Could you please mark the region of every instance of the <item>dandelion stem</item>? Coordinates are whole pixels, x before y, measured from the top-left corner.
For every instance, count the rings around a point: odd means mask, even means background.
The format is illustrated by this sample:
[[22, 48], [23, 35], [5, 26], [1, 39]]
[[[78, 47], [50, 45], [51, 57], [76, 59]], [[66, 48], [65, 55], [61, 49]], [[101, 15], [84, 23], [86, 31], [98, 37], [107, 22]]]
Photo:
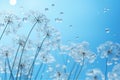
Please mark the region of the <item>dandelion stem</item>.
[[0, 37], [0, 41], [1, 40], [7, 28], [8, 24], [9, 23], [7, 23]]
[[[66, 64], [66, 61], [64, 55], [62, 55], [62, 59], [64, 64]], [[58, 49], [61, 53], [61, 49], [59, 45]]]
[[[67, 62], [69, 57], [66, 55], [65, 64], [65, 66], [67, 66]], [[64, 70], [65, 74], [66, 72], [66, 67]], [[63, 55], [63, 57], [64, 57], [64, 56]]]
[[108, 65], [107, 67], [108, 58], [106, 58], [106, 62], [105, 73], [105, 80], [107, 80], [107, 73]]
[[[40, 78], [38, 79], [42, 80], [43, 78], [43, 74], [45, 70], [46, 66], [44, 63], [43, 67], [44, 68], [40, 70], [42, 70], [41, 73]], [[36, 79], [37, 79], [37, 78], [36, 77]]]
[[76, 78], [76, 80], [78, 80], [79, 77], [84, 65], [84, 54], [83, 56], [82, 65]]
[[75, 80], [75, 79], [78, 69], [76, 68], [80, 67], [79, 64], [76, 64], [75, 72], [74, 73], [73, 80]]
[[43, 74], [42, 73], [44, 73], [46, 66], [47, 65], [43, 65], [43, 67], [42, 72], [40, 78], [40, 80], [42, 80], [43, 76]]
[[35, 77], [35, 80], [37, 80], [37, 78], [39, 74], [39, 72], [40, 72], [43, 65], [43, 63], [40, 64], [42, 65], [40, 65]]
[[74, 63], [72, 68], [69, 74], [68, 79], [69, 80], [70, 80], [71, 75], [75, 68], [75, 63]]
[[20, 71], [20, 76], [19, 80], [21, 80], [22, 76], [21, 78], [22, 72], [22, 68]]
[[[66, 67], [67, 65], [67, 64], [68, 57], [66, 57], [67, 59], [65, 59], [65, 56], [63, 55], [62, 54], [62, 59], [64, 64], [65, 64]], [[61, 48], [59, 47], [58, 48], [58, 49], [61, 53]], [[66, 73], [66, 69], [64, 69], [65, 74]]]
[[[14, 68], [15, 62], [18, 54], [19, 48], [20, 50], [20, 45], [19, 45], [16, 52], [14, 60], [12, 66], [12, 73]], [[12, 76], [12, 74], [11, 72], [9, 79], [10, 80]]]
[[[33, 62], [28, 72], [28, 76], [29, 78], [29, 76], [31, 73], [32, 72], [33, 72], [35, 62], [38, 55], [41, 50], [42, 46], [44, 42], [47, 37], [47, 35], [46, 35], [41, 44], [38, 48], [36, 52], [35, 56], [33, 60]], [[31, 76], [32, 78], [32, 75]], [[28, 78], [27, 78], [27, 79], [28, 79]]]
[[6, 65], [7, 67], [6, 62], [6, 58], [5, 61], [5, 73], [4, 80], [7, 80], [7, 74]]
[[20, 45], [19, 45], [16, 52], [15, 57], [13, 62], [12, 69], [13, 70], [15, 63], [18, 53], [19, 49], [20, 49]]
[[27, 80], [29, 78], [31, 80], [32, 76], [31, 76], [33, 73], [33, 67], [31, 71], [29, 76], [28, 74], [27, 76]]
[[24, 45], [22, 51], [21, 56], [20, 54], [20, 59], [18, 64], [18, 68], [16, 78], [16, 80], [18, 80], [18, 78], [19, 70], [22, 59], [22, 58], [24, 51], [26, 45], [31, 33], [32, 33], [32, 32], [34, 28], [37, 23], [37, 21], [32, 27], [30, 31], [31, 32], [29, 32]]
[[12, 79], [13, 80], [14, 80], [14, 75], [13, 77], [12, 71], [9, 60], [8, 56], [6, 57], [8, 65], [10, 72]]

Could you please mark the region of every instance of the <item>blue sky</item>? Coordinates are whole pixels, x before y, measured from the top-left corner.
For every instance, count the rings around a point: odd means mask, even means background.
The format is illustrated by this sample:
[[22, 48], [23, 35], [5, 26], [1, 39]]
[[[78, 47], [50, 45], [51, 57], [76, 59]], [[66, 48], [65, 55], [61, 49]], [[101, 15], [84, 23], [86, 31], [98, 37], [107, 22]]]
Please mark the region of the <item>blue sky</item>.
[[[27, 10], [38, 10], [46, 14], [51, 21], [51, 24], [59, 29], [61, 33], [63, 38], [63, 42], [67, 40], [73, 41], [77, 42], [85, 40], [95, 44], [99, 42], [103, 42], [107, 40], [119, 41], [120, 37], [119, 32], [120, 26], [119, 21], [120, 23], [120, 18], [119, 13], [120, 15], [119, 5], [119, 1], [117, 0], [113, 1], [113, 0], [76, 0], [17, 0], [17, 2], [15, 6], [10, 5], [9, 0], [0, 0], [0, 11], [11, 10], [17, 12], [18, 12], [22, 9], [19, 8], [23, 7], [24, 11]], [[60, 18], [64, 21], [61, 23], [57, 23], [55, 22], [55, 18]], [[110, 33], [106, 35], [105, 28], [109, 28], [110, 29]], [[50, 9], [46, 12], [43, 10], [46, 8]], [[60, 12], [64, 12], [64, 14], [60, 16]], [[55, 4], [55, 6], [54, 7], [50, 5]], [[77, 39], [74, 37], [78, 36], [79, 38]], [[72, 27], [71, 28], [68, 26], [72, 25]], [[109, 9], [108, 11], [106, 10]], [[72, 36], [69, 36], [70, 35]]]

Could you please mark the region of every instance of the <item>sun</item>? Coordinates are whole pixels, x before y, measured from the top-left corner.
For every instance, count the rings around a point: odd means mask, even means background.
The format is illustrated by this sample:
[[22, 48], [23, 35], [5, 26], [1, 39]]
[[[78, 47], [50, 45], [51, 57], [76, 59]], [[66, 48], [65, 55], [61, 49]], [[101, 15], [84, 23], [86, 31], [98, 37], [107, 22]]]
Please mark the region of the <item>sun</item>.
[[10, 0], [10, 5], [16, 5], [16, 0]]

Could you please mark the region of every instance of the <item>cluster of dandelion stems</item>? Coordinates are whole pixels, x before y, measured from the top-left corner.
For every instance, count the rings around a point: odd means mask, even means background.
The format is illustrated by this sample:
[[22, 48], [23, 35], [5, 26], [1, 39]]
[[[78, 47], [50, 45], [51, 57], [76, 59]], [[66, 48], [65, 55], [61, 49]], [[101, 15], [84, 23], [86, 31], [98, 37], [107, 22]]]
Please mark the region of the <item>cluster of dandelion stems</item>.
[[[32, 32], [39, 20], [36, 20], [36, 21], [29, 32], [25, 42], [24, 43], [23, 48], [22, 46], [22, 51], [20, 57], [19, 64], [18, 62], [18, 67], [17, 71], [16, 78], [14, 77], [13, 72], [15, 64], [16, 58], [17, 60], [18, 53], [22, 44], [19, 44], [16, 52], [14, 60], [12, 66], [10, 65], [9, 56], [8, 58], [8, 54], [6, 51], [6, 53], [5, 57], [6, 55], [5, 62], [5, 73], [4, 80], [7, 80], [7, 73], [6, 69], [7, 65], [8, 65], [10, 73], [10, 75], [9, 80], [18, 80], [19, 75], [20, 76], [20, 78], [22, 74], [20, 70], [22, 66], [21, 63], [24, 51], [25, 48], [28, 40], [29, 40], [29, 38]], [[46, 35], [42, 42], [37, 48], [37, 50], [32, 64], [27, 75], [27, 80], [31, 80], [32, 75], [35, 63], [37, 57], [40, 51], [45, 40], [49, 35], [47, 33]], [[3, 31], [0, 37], [0, 42], [8, 26], [12, 21], [8, 20], [8, 22], [7, 22]], [[35, 80], [36, 80], [41, 69], [42, 65], [43, 64], [41, 64], [39, 69], [35, 77]], [[30, 79], [29, 77], [30, 75]], [[20, 75], [19, 74], [20, 72]]]
[[[22, 73], [23, 72], [19, 70], [22, 70], [22, 67], [25, 66], [21, 64], [22, 59], [24, 52], [24, 50], [28, 41], [31, 34], [35, 27], [38, 22], [36, 22], [40, 20], [36, 20], [36, 21], [29, 32], [23, 46], [20, 46], [23, 44], [19, 44], [16, 52], [15, 55], [12, 66], [10, 65], [9, 56], [8, 58], [8, 53], [6, 53], [5, 64], [5, 73], [4, 80], [7, 80], [7, 73], [6, 69], [7, 65], [8, 65], [10, 73], [9, 80], [18, 80], [19, 76], [21, 77]], [[36, 53], [33, 60], [32, 65], [31, 65], [27, 75], [27, 80], [31, 80], [31, 79], [33, 72], [35, 64], [36, 59], [40, 51], [45, 40], [49, 35], [50, 34], [46, 34], [46, 35], [39, 46], [37, 48]], [[16, 77], [14, 77], [13, 72], [15, 65], [16, 60], [18, 55], [18, 53], [21, 47], [22, 47], [22, 50], [18, 64], [17, 70]], [[9, 28], [9, 24], [13, 22], [9, 20], [7, 21], [9, 22], [7, 22], [3, 31], [0, 37], [0, 42], [7, 28], [8, 26]], [[78, 80], [80, 74], [84, 65], [84, 53], [83, 56], [83, 60], [81, 68], [79, 71], [78, 76], [76, 73], [76, 79], [74, 76], [74, 80]], [[42, 62], [41, 65], [40, 65], [35, 77], [35, 80], [36, 80], [40, 71], [43, 64]], [[73, 71], [74, 71], [75, 65], [74, 66], [71, 71], [69, 75], [69, 76], [68, 80], [70, 80], [70, 77]], [[67, 64], [67, 61], [64, 63]]]
[[[84, 52], [82, 53], [82, 65], [81, 65], [80, 69], [76, 66], [76, 63], [74, 63], [72, 68], [69, 74], [69, 73], [68, 80], [71, 80], [70, 76], [71, 77], [72, 73], [74, 72], [73, 80], [79, 80], [80, 74], [84, 66], [85, 54]], [[77, 74], [77, 71], [78, 71], [78, 74]], [[80, 64], [80, 63], [78, 65]], [[76, 68], [75, 67], [76, 67]], [[76, 70], [75, 70], [76, 69]], [[75, 72], [74, 71], [75, 71]]]
[[[22, 73], [22, 69], [24, 66], [25, 65], [21, 63], [24, 55], [23, 55], [25, 51], [25, 48], [30, 37], [30, 36], [35, 28], [37, 24], [41, 22], [41, 20], [40, 20], [35, 17], [36, 20], [34, 21], [36, 21], [33, 25], [28, 33], [26, 38], [23, 44], [21, 43], [19, 43], [17, 49], [15, 53], [15, 57], [14, 57], [12, 65], [10, 63], [9, 57], [9, 53], [7, 52], [5, 52], [5, 58], [4, 62], [5, 68], [4, 72], [5, 70], [4, 80], [7, 80], [7, 66], [10, 72], [9, 79], [10, 80], [23, 80], [21, 79]], [[71, 80], [71, 76], [72, 78], [72, 80], [79, 80], [79, 78], [85, 63], [85, 59], [86, 53], [84, 52], [82, 52], [82, 62], [81, 62], [82, 64], [80, 65], [80, 62], [74, 62], [74, 63], [69, 72], [67, 80]], [[27, 76], [26, 80], [32, 80], [33, 75], [35, 66], [35, 63], [38, 56], [44, 43], [47, 38], [49, 38], [50, 34], [49, 36], [49, 29], [48, 32], [47, 31], [41, 43], [40, 42], [40, 46], [39, 44], [36, 49], [34, 58], [33, 59], [32, 64], [31, 64], [29, 69], [28, 70]], [[0, 43], [1, 41], [1, 40], [4, 36], [6, 30], [12, 22], [13, 21], [8, 20], [6, 24], [4, 29], [3, 30], [1, 35], [0, 36]], [[21, 47], [22, 49], [21, 53], [19, 57], [17, 69], [15, 77], [14, 74], [15, 64], [17, 60], [18, 54]], [[38, 80], [37, 79], [42, 67], [43, 67], [44, 64], [42, 62], [39, 66], [38, 70], [35, 75], [34, 78], [34, 80]], [[106, 58], [106, 62], [105, 73], [105, 80], [107, 80], [107, 66], [108, 58]], [[65, 66], [67, 66], [68, 55], [67, 56], [66, 60], [64, 59], [63, 58]], [[108, 51], [108, 54], [112, 53], [110, 52], [112, 51]], [[65, 68], [64, 71], [66, 73], [67, 73]], [[40, 80], [42, 77], [41, 75]], [[65, 56], [61, 57], [64, 58], [64, 57]]]
[[[12, 68], [9, 61], [8, 55], [6, 53], [5, 66], [5, 73], [4, 80], [8, 80], [5, 78], [7, 78], [7, 74], [6, 69], [7, 63], [9, 68], [10, 74], [9, 80], [18, 80], [19, 75], [21, 78], [22, 73], [19, 72], [22, 72], [20, 70], [22, 66], [21, 63], [24, 51], [25, 48], [28, 40], [31, 34], [37, 23], [38, 22], [35, 22], [28, 34], [28, 35], [25, 42], [24, 43], [23, 48], [22, 46], [22, 51], [20, 57], [19, 64], [18, 62], [18, 67], [16, 77], [16, 79], [13, 74], [13, 70], [14, 68], [16, 59], [18, 55], [19, 50], [22, 44], [19, 44], [17, 50], [15, 54], [15, 56], [12, 66]], [[49, 35], [50, 34], [46, 34], [46, 35], [39, 46], [37, 48], [35, 56], [33, 60], [32, 65], [31, 65], [27, 75], [27, 80], [31, 80], [31, 76], [32, 78], [33, 71], [35, 64], [36, 59], [40, 51], [45, 40]], [[76, 73], [73, 79], [74, 80], [79, 80], [79, 77], [81, 72], [84, 65], [84, 55], [85, 55], [83, 52], [83, 59], [81, 68], [78, 70], [78, 75], [77, 72], [77, 68], [75, 72]], [[75, 63], [72, 68], [69, 74], [68, 79], [69, 80], [70, 80], [70, 78], [75, 69], [75, 64], [77, 63]], [[40, 71], [43, 64], [42, 62], [41, 65], [40, 65], [35, 77], [34, 80], [36, 80]], [[6, 30], [9, 23], [7, 23], [1, 35], [0, 40], [1, 40], [5, 32], [5, 30]], [[67, 64], [67, 61], [64, 63]], [[20, 76], [19, 74], [20, 73]]]

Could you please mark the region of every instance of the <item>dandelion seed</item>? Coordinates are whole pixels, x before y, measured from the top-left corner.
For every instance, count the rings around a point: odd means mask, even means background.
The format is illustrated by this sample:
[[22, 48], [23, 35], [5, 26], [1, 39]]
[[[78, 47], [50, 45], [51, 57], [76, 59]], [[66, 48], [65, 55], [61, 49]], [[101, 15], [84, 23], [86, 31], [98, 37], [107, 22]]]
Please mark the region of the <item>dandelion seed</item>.
[[45, 8], [45, 11], [48, 11], [49, 9], [50, 8]]
[[110, 29], [109, 28], [105, 28], [105, 32], [108, 33], [110, 33]]
[[63, 19], [59, 18], [55, 18], [55, 22], [59, 23], [63, 22]]
[[51, 6], [55, 6], [55, 4], [51, 4]]
[[65, 13], [64, 12], [60, 12], [61, 15]]

